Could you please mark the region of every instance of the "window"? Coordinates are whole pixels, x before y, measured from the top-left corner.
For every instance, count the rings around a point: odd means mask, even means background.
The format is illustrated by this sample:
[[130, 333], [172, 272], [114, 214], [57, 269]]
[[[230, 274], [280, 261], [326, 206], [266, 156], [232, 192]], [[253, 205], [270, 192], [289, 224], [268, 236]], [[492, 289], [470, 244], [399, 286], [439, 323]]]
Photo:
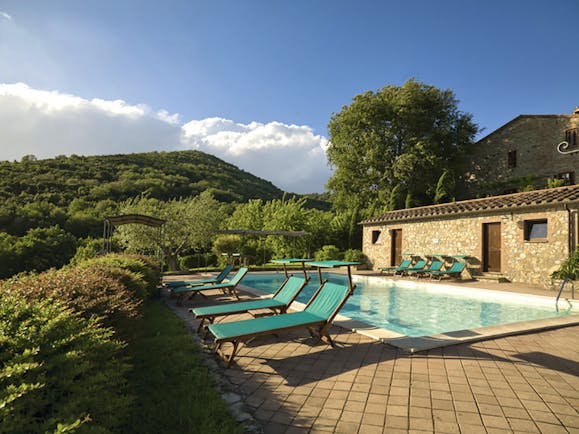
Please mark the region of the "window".
[[516, 150], [513, 150], [508, 152], [508, 168], [515, 168], [517, 164], [517, 159]]
[[566, 181], [566, 185], [574, 185], [575, 183], [575, 178], [574, 173], [575, 172], [571, 171], [570, 172], [566, 172], [560, 173], [555, 176], [556, 179], [561, 179]]
[[569, 147], [573, 147], [578, 145], [579, 144], [577, 140], [579, 133], [579, 128], [574, 128], [565, 131], [565, 140], [569, 145]]
[[373, 231], [372, 232], [372, 244], [377, 244], [381, 242], [381, 231], [379, 230], [375, 230]]
[[539, 219], [537, 220], [526, 220], [524, 223], [524, 237], [525, 241], [547, 241], [548, 232], [548, 228], [547, 219]]

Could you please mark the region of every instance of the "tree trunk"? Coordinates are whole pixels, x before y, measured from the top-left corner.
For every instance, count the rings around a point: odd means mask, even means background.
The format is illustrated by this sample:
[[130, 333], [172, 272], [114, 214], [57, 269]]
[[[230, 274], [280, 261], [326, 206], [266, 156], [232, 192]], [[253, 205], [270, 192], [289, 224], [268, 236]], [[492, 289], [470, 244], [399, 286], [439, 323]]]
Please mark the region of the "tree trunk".
[[179, 262], [177, 260], [177, 256], [172, 252], [168, 251], [167, 253], [166, 251], [165, 258], [167, 263], [168, 271], [179, 271], [181, 270]]

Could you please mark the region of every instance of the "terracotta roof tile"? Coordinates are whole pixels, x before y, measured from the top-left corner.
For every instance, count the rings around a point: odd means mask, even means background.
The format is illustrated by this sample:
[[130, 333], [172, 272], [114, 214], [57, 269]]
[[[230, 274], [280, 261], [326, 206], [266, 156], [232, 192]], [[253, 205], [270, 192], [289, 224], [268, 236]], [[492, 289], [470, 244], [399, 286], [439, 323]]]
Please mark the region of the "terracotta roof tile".
[[507, 195], [490, 197], [436, 205], [391, 211], [377, 217], [360, 222], [363, 224], [369, 224], [393, 221], [410, 220], [448, 215], [472, 213], [503, 209], [507, 210], [515, 208], [521, 208], [553, 204], [562, 204], [575, 202], [579, 202], [579, 185], [574, 185], [555, 188], [517, 193]]

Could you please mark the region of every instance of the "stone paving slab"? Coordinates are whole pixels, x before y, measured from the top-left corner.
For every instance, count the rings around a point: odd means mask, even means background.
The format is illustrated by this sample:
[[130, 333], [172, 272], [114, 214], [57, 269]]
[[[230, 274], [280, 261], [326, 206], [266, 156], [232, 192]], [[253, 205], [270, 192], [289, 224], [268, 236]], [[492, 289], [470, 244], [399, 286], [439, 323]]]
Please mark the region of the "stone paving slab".
[[[320, 433], [324, 432], [373, 433], [415, 432], [468, 433], [512, 432], [565, 433], [579, 432], [579, 326], [574, 326], [434, 349], [413, 354], [335, 326], [330, 330], [337, 347], [332, 348], [310, 337], [305, 330], [258, 338], [241, 348], [231, 368], [222, 370], [222, 374], [238, 387], [251, 411], [266, 433]], [[180, 308], [170, 301], [170, 305], [195, 324], [192, 315], [186, 312], [189, 307], [210, 304], [226, 299], [223, 295], [207, 293], [208, 299], [197, 297]], [[248, 317], [240, 314], [226, 321]]]

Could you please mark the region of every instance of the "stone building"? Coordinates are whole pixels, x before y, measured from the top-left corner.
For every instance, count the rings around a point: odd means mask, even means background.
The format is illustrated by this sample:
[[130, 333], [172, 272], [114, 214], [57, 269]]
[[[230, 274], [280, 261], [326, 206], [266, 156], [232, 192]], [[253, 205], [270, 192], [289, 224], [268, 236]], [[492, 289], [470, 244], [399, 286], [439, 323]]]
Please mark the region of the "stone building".
[[574, 251], [578, 237], [579, 184], [548, 189], [392, 211], [363, 222], [363, 250], [374, 269], [400, 264], [402, 254], [410, 254], [424, 258], [441, 257], [448, 262], [455, 260], [466, 260], [468, 264], [467, 272], [474, 277], [485, 276], [502, 277], [510, 281], [539, 284], [547, 286], [551, 284], [550, 274]]
[[520, 115], [480, 140], [475, 144], [466, 163], [465, 172], [466, 190], [458, 193], [458, 197], [463, 199], [492, 194], [504, 194], [520, 191], [530, 185], [539, 188], [546, 186], [548, 177], [566, 179], [568, 184], [576, 184], [579, 173], [579, 108], [576, 108], [571, 115]]

